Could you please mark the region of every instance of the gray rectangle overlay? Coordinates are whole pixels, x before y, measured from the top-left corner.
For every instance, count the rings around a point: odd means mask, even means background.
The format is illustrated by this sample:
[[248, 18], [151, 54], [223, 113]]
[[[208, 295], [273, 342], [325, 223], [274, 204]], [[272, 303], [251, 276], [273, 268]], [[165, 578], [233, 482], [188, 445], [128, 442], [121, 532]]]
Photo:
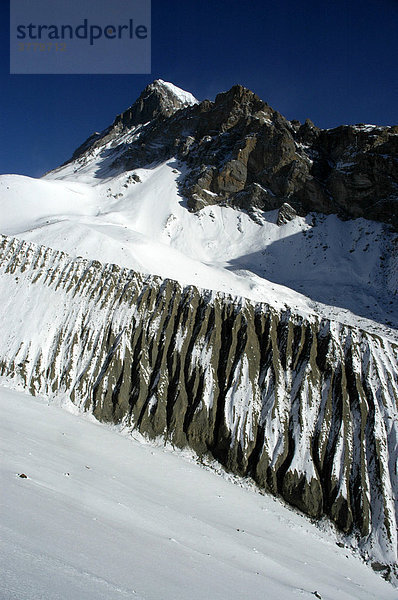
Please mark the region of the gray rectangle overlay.
[[151, 0], [10, 0], [10, 74], [147, 74], [151, 72]]

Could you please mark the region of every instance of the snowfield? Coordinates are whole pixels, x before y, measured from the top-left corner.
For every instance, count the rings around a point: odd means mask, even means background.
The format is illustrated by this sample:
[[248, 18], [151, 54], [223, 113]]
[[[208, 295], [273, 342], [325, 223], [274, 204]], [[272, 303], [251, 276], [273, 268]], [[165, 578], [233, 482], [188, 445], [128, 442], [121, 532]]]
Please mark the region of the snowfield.
[[[0, 233], [41, 244], [70, 254], [109, 263], [208, 289], [244, 297], [282, 309], [287, 306], [304, 315], [316, 313], [346, 324], [353, 324], [397, 340], [398, 314], [398, 266], [394, 250], [395, 236], [384, 224], [360, 219], [344, 221], [333, 215], [310, 215], [306, 218], [298, 217], [282, 226], [276, 225], [277, 211], [259, 212], [255, 221], [245, 213], [226, 206], [209, 206], [196, 213], [189, 212], [179, 189], [179, 182], [185, 166], [176, 160], [116, 174], [104, 165], [106, 148], [95, 150], [89, 160], [72, 162], [55, 170], [39, 180], [16, 175], [0, 175]], [[134, 131], [128, 135], [134, 139]]]
[[161, 445], [147, 444], [97, 423], [89, 415], [77, 417], [57, 405], [2, 387], [0, 391], [1, 498], [0, 597], [5, 600], [114, 600], [126, 598], [141, 600], [226, 600], [258, 599], [387, 600], [397, 598], [397, 592], [343, 547], [337, 545], [335, 536], [312, 525], [309, 521], [270, 497], [261, 495], [241, 482], [241, 486], [197, 464], [189, 454], [173, 453]]

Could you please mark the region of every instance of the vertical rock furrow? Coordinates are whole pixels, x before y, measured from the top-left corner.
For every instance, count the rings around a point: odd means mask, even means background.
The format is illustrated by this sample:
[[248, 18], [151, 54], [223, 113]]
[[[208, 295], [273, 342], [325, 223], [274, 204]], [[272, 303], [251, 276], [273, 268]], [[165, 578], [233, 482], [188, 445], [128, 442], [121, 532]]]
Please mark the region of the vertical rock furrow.
[[387, 557], [391, 564], [397, 560], [397, 403], [398, 393], [397, 366], [398, 348], [394, 343], [370, 333], [313, 316], [306, 318], [284, 311], [179, 284], [154, 277], [144, 277], [118, 267], [68, 257], [62, 253], [3, 237], [0, 241], [0, 290], [4, 311], [1, 318], [0, 373], [15, 385], [46, 396], [67, 394], [75, 404], [93, 413], [99, 419], [136, 428], [149, 437], [161, 436], [180, 447], [189, 446], [200, 454], [209, 453], [234, 473], [253, 476], [258, 485], [279, 496], [312, 517], [329, 516], [341, 530], [357, 535], [363, 550], [379, 561]]

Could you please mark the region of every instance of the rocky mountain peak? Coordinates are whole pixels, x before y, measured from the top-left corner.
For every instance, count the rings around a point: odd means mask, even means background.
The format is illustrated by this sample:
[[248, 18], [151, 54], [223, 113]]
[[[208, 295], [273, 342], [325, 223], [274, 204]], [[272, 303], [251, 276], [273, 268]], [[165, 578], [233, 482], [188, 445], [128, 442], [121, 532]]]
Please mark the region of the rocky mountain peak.
[[209, 108], [210, 115], [209, 122], [213, 127], [216, 124], [222, 131], [226, 131], [238, 123], [261, 115], [264, 119], [270, 119], [275, 111], [250, 90], [239, 84], [233, 86], [230, 90], [221, 93], [216, 96], [214, 103], [210, 103]]
[[228, 91], [220, 93], [216, 96], [215, 103], [216, 105], [223, 105], [229, 106], [232, 110], [233, 106], [246, 107], [252, 112], [259, 110], [266, 105], [256, 94], [247, 88], [239, 84], [236, 84]]
[[160, 79], [157, 79], [146, 87], [136, 101], [125, 111], [116, 117], [114, 125], [120, 125], [130, 127], [149, 122], [158, 117], [169, 117], [177, 111], [197, 103], [198, 102], [193, 95], [171, 84]]
[[[115, 119], [114, 124], [100, 135], [91, 136], [75, 153], [73, 158], [83, 162], [94, 148], [100, 149], [110, 143], [115, 150], [115, 161], [106, 161], [116, 170], [130, 170], [175, 157], [187, 164], [186, 174], [180, 181], [182, 195], [187, 199], [189, 210], [197, 211], [207, 204], [227, 203], [250, 213], [255, 209], [267, 211], [279, 208], [287, 202], [297, 214], [304, 215], [313, 211], [338, 214], [344, 218], [364, 217], [385, 222], [398, 228], [398, 217], [396, 207], [398, 203], [398, 164], [395, 158], [398, 152], [397, 127], [379, 127], [372, 125], [347, 125], [328, 130], [319, 129], [308, 118], [303, 125], [298, 121], [289, 121], [250, 90], [241, 85], [234, 85], [231, 89], [216, 96], [214, 102], [207, 100], [200, 103], [190, 94], [159, 78], [146, 87], [134, 104]], [[135, 131], [130, 143], [123, 142], [123, 151], [117, 150], [119, 133], [148, 123], [147, 127]]]

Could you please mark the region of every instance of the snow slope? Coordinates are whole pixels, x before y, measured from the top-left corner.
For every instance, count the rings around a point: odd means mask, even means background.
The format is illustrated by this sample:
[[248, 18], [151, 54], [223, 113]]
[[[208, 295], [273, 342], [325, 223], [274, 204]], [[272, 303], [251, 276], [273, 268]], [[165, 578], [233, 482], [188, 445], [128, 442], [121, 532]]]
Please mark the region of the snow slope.
[[[178, 456], [161, 446], [146, 445], [93, 422], [89, 416], [79, 418], [41, 399], [0, 388], [1, 506], [0, 597], [5, 600], [116, 600], [125, 598], [141, 600], [230, 600], [243, 598], [277, 600], [321, 598], [325, 600], [394, 600], [397, 592], [345, 549], [336, 545], [336, 539], [311, 525], [308, 521], [271, 498], [239, 486], [198, 465], [187, 455]], [[29, 478], [19, 478], [24, 472]]]
[[63, 252], [2, 236], [0, 247], [0, 373], [8, 378], [10, 385], [49, 398], [65, 393], [81, 411], [90, 411], [101, 421], [123, 424], [153, 439], [162, 436], [176, 445], [212, 455], [231, 471], [253, 477], [259, 485], [289, 502], [317, 520], [326, 514], [349, 536], [345, 539], [359, 548], [366, 561], [382, 563], [394, 581], [397, 561], [397, 406], [397, 344], [363, 330], [332, 323], [314, 316], [305, 320], [288, 310], [278, 312], [266, 305], [181, 286], [177, 282], [140, 274], [109, 264], [71, 258]]
[[[184, 166], [175, 160], [128, 172], [115, 173], [103, 165], [108, 147], [93, 150], [92, 156], [57, 169], [40, 180], [14, 175], [0, 176], [0, 232], [67, 252], [72, 256], [82, 256], [177, 280], [183, 283], [245, 297], [281, 308], [287, 305], [302, 314], [318, 313], [344, 323], [356, 324], [367, 329], [395, 337], [391, 328], [398, 327], [397, 266], [393, 248], [395, 236], [382, 224], [359, 219], [344, 222], [334, 216], [311, 215], [306, 218], [297, 218], [282, 226], [276, 226], [276, 212], [258, 213], [256, 222], [245, 213], [226, 206], [209, 206], [196, 213], [189, 212], [179, 190], [179, 182]], [[139, 134], [134, 130], [126, 134], [126, 143]]]

